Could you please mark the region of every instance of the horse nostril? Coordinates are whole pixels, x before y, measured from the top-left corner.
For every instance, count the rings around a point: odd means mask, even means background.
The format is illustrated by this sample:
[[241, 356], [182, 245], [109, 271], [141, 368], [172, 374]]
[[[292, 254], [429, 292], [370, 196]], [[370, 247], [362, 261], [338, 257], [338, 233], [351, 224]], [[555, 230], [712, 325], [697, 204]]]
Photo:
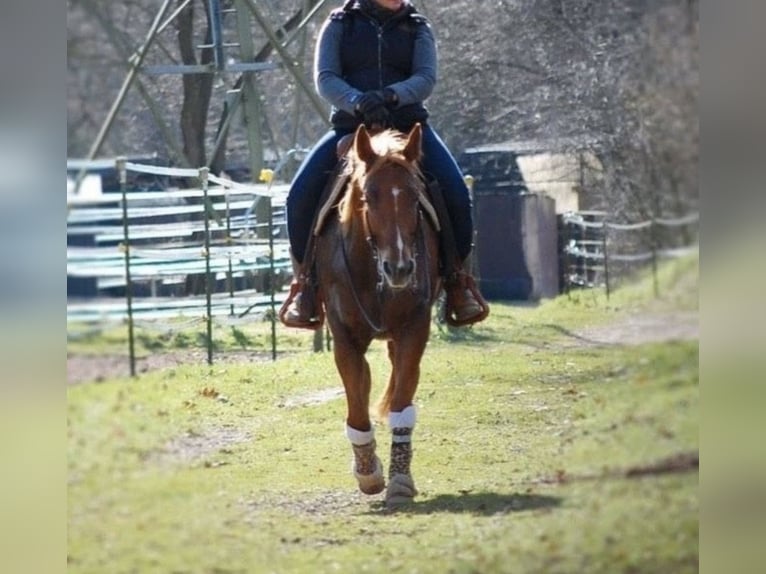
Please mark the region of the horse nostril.
[[383, 269], [385, 274], [390, 276], [392, 275], [392, 271], [390, 263], [388, 261], [384, 261], [383, 264]]
[[407, 264], [406, 267], [406, 272], [409, 276], [410, 275], [414, 272], [414, 269], [415, 265], [414, 260], [410, 259]]

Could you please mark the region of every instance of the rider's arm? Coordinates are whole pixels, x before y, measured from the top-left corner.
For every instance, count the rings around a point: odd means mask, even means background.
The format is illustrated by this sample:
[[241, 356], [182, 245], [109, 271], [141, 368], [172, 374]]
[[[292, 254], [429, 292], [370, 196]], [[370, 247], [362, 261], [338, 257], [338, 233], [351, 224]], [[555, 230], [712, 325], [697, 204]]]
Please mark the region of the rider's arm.
[[[343, 30], [342, 21], [330, 19], [326, 22], [320, 32], [314, 62], [314, 81], [318, 93], [333, 106], [353, 114], [356, 100], [362, 93], [343, 80], [340, 52]], [[396, 93], [398, 106], [422, 102], [431, 95], [437, 80], [437, 53], [436, 44], [430, 24], [417, 25], [414, 48], [412, 74], [408, 79], [387, 86]]]
[[438, 64], [436, 43], [431, 26], [426, 23], [417, 26], [416, 31], [413, 59], [412, 74], [408, 79], [388, 86], [396, 93], [399, 106], [422, 102], [430, 96], [435, 86], [437, 79], [437, 68]]
[[314, 78], [315, 86], [319, 95], [333, 106], [354, 115], [355, 101], [362, 93], [350, 85], [343, 79], [340, 55], [343, 30], [343, 21], [328, 19], [320, 32], [314, 59]]

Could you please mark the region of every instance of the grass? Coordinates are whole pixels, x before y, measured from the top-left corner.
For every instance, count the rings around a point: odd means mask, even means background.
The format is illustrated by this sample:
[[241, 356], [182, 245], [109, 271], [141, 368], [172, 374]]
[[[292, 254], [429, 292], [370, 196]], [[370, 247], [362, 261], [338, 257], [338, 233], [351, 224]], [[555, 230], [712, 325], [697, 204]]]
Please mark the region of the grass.
[[[205, 349], [207, 340], [206, 325], [201, 319], [193, 326], [188, 326], [190, 321], [180, 318], [162, 324], [137, 322], [135, 326], [135, 351], [138, 358], [145, 357], [150, 354], [192, 349]], [[127, 327], [119, 323], [95, 329], [86, 325], [69, 324], [68, 329], [68, 352], [85, 355], [128, 355]], [[212, 327], [214, 352], [245, 351], [271, 353], [272, 348], [270, 323], [263, 319], [259, 319], [237, 326], [214, 322]], [[282, 330], [278, 335], [278, 351], [282, 353], [311, 350], [313, 343], [313, 338], [305, 333]]]
[[[78, 385], [68, 389], [69, 477], [68, 568], [71, 572], [600, 572], [696, 572], [698, 568], [698, 477], [696, 472], [654, 472], [628, 478], [625, 471], [647, 467], [681, 453], [696, 453], [699, 443], [698, 345], [696, 341], [601, 347], [580, 344], [567, 334], [583, 325], [612, 324], [628, 313], [696, 308], [696, 259], [688, 259], [662, 267], [662, 298], [653, 299], [651, 280], [641, 277], [606, 301], [600, 293], [582, 292], [533, 306], [493, 305], [491, 318], [472, 329], [455, 333], [435, 330], [422, 366], [413, 473], [420, 492], [415, 504], [391, 514], [377, 497], [359, 495], [350, 472], [350, 449], [343, 435], [345, 402], [339, 394], [319, 394], [340, 387], [330, 354], [298, 352], [273, 363], [182, 366], [148, 374], [137, 379]], [[375, 345], [368, 353], [377, 394], [388, 373], [383, 345]], [[293, 339], [295, 349], [310, 348], [310, 334]], [[386, 461], [387, 429], [380, 427], [377, 435]]]

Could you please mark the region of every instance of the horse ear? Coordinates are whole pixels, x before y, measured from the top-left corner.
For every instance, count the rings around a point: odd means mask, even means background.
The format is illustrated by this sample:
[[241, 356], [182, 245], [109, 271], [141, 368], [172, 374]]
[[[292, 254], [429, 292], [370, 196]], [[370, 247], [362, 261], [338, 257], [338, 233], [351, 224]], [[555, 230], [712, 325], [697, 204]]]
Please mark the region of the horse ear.
[[369, 164], [373, 162], [377, 157], [372, 147], [369, 134], [364, 124], [360, 124], [355, 134], [354, 141], [354, 150], [357, 157], [364, 163]]
[[403, 151], [403, 155], [408, 162], [413, 163], [421, 159], [422, 151], [421, 147], [422, 139], [422, 128], [420, 123], [415, 123], [408, 135], [408, 139]]

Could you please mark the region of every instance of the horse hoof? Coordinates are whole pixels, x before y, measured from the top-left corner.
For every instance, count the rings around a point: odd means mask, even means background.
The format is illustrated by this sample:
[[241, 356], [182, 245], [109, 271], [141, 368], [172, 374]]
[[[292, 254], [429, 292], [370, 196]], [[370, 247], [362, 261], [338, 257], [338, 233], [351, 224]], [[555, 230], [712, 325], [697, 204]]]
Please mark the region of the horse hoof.
[[403, 474], [396, 474], [390, 480], [386, 494], [386, 506], [391, 507], [398, 506], [412, 502], [415, 496], [418, 493], [411, 476]]
[[376, 456], [375, 459], [375, 467], [372, 473], [366, 475], [358, 473], [354, 467], [354, 475], [358, 483], [360, 491], [368, 495], [378, 494], [384, 490], [386, 485], [382, 466], [380, 459]]

